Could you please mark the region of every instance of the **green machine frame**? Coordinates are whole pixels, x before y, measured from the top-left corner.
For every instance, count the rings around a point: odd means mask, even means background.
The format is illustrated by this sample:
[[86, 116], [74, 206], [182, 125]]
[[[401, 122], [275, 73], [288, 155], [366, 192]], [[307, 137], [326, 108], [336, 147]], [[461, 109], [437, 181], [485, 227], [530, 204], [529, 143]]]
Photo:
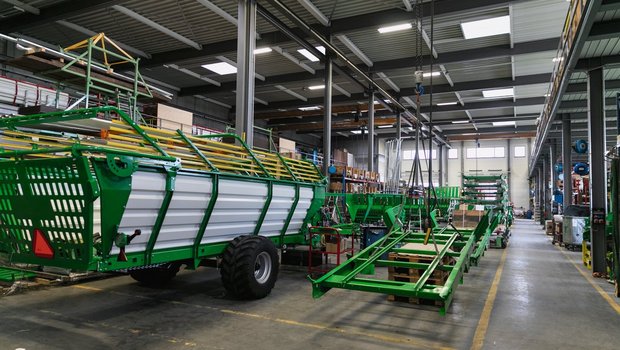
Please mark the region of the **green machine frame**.
[[[184, 134], [182, 130], [170, 131], [140, 126], [126, 113], [114, 107], [102, 107], [0, 119], [0, 251], [9, 261], [61, 267], [75, 270], [106, 271], [132, 268], [182, 260], [191, 268], [197, 267], [203, 259], [221, 255], [230, 241], [202, 243], [202, 239], [218, 200], [219, 184], [225, 180], [264, 185], [268, 188], [266, 199], [252, 233], [258, 236], [272, 202], [273, 190], [276, 184], [294, 188], [294, 196], [279, 235], [268, 237], [277, 245], [306, 243], [304, 227], [324, 203], [326, 181], [314, 163], [285, 158], [280, 155], [251, 149], [234, 134], [207, 135], [198, 137]], [[173, 248], [156, 248], [157, 239], [170, 208], [177, 180], [181, 175], [211, 184], [212, 191], [192, 244]], [[123, 253], [138, 232], [119, 232], [119, 227], [133, 187], [132, 177], [138, 172], [166, 177], [163, 199], [144, 251]], [[79, 120], [86, 121], [93, 118], [105, 118], [109, 126], [104, 137], [40, 130], [32, 127]], [[299, 232], [294, 234], [287, 231], [300, 200], [300, 193], [303, 189], [312, 190], [312, 197]], [[97, 224], [94, 214], [98, 207], [101, 213], [101, 222]], [[213, 139], [230, 140], [238, 144], [221, 142]], [[100, 232], [94, 232], [94, 225], [99, 225]], [[112, 248], [122, 251], [114, 254]]]

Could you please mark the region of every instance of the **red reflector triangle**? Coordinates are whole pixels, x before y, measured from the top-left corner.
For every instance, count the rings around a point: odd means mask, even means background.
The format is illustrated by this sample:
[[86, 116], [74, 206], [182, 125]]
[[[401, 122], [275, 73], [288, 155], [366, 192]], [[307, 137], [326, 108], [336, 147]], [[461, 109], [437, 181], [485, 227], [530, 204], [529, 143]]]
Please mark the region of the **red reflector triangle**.
[[35, 228], [34, 233], [34, 238], [33, 242], [34, 250], [34, 254], [38, 257], [50, 259], [54, 257], [54, 253], [53, 249], [45, 236], [41, 230]]

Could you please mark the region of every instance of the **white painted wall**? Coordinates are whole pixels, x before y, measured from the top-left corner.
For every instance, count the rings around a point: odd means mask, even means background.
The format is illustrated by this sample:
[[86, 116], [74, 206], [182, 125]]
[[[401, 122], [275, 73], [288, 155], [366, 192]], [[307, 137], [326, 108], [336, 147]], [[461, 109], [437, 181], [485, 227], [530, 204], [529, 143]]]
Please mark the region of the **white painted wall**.
[[[502, 158], [472, 159], [467, 158], [466, 153], [467, 148], [475, 148], [477, 144], [473, 141], [457, 142], [452, 143], [453, 148], [457, 149], [458, 159], [448, 159], [448, 185], [453, 186], [460, 186], [462, 181], [461, 178], [463, 171], [468, 175], [502, 173], [508, 173], [508, 168], [507, 149], [505, 152], [506, 156]], [[510, 157], [511, 161], [510, 172], [510, 192], [511, 198], [516, 207], [529, 208], [529, 191], [528, 168], [530, 151], [527, 138], [515, 138], [510, 140]], [[508, 140], [480, 140], [480, 147], [503, 147], [506, 149], [508, 145]], [[514, 147], [525, 147], [526, 153], [525, 157], [514, 157]]]

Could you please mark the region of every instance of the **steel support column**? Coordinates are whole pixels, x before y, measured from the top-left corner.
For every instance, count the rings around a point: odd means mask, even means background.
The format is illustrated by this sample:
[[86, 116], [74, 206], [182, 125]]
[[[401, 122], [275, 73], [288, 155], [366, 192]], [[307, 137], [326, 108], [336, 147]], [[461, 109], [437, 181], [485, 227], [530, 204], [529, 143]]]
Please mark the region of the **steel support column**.
[[254, 53], [256, 37], [256, 0], [238, 0], [237, 66], [236, 97], [236, 118], [235, 131], [241, 138], [245, 137], [245, 141], [249, 147], [253, 147], [254, 125], [254, 96], [255, 64]]
[[325, 61], [325, 72], [324, 83], [325, 87], [324, 92], [324, 108], [323, 131], [323, 150], [324, 156], [323, 169], [325, 176], [329, 176], [329, 169], [331, 158], [331, 146], [332, 130], [331, 126], [332, 122], [332, 77], [332, 66], [333, 64], [331, 58], [328, 56]]
[[[590, 203], [591, 215], [595, 213], [607, 213], [606, 187], [607, 180], [605, 156], [606, 142], [605, 107], [605, 85], [603, 68], [599, 67], [592, 70], [588, 71], [588, 114], [589, 155], [590, 175]], [[606, 248], [605, 227], [605, 223], [595, 223], [591, 219], [592, 272], [606, 273]]]
[[544, 225], [544, 188], [543, 171], [543, 167], [541, 166], [538, 170], [538, 177], [537, 175], [538, 181], [538, 194], [537, 201], [538, 199], [539, 223], [543, 225]]
[[555, 206], [554, 193], [556, 188], [554, 179], [555, 175], [554, 164], [556, 155], [555, 140], [556, 139], [552, 139], [549, 148], [549, 206], [550, 210], [549, 213], [549, 217], [552, 218], [554, 206]]
[[571, 155], [572, 149], [570, 115], [565, 113], [562, 117], [562, 159], [564, 179], [563, 182], [563, 211], [570, 205], [572, 205], [572, 196], [573, 198], [572, 189], [572, 164]]
[[548, 175], [547, 177], [548, 170], [547, 161], [547, 157], [542, 157], [542, 174], [541, 178], [542, 182], [542, 195], [541, 197], [542, 201], [541, 205], [542, 209], [541, 224], [544, 224], [544, 222], [547, 218], [547, 211], [549, 198], [548, 197]]
[[[444, 158], [443, 154], [444, 148], [442, 144], [440, 144], [439, 143], [437, 152], [438, 154], [438, 173], [439, 177], [438, 181], [439, 181], [438, 185], [441, 187], [444, 183]], [[431, 152], [431, 162], [432, 160], [432, 150]]]
[[512, 160], [511, 149], [511, 138], [507, 139], [507, 174], [508, 194], [508, 200], [512, 202], [512, 197], [511, 192], [512, 194], [511, 180], [512, 176], [511, 175]]
[[375, 95], [371, 87], [370, 89], [371, 93], [369, 94], [368, 111], [368, 171], [375, 171], [374, 161], [375, 153], [375, 147], [374, 143], [375, 139], [375, 118], [374, 101]]

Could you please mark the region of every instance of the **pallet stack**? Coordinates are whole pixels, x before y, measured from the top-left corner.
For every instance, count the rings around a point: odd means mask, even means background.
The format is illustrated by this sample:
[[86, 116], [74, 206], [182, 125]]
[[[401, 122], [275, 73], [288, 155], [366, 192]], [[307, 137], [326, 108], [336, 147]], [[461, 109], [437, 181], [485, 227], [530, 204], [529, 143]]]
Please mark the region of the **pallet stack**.
[[[399, 281], [411, 283], [415, 283], [421, 278], [426, 269], [419, 269], [400, 267], [394, 267], [390, 266], [388, 269], [388, 279], [392, 281]], [[390, 253], [387, 258], [391, 261], [398, 261], [414, 263], [429, 264], [434, 260], [434, 255], [403, 253]], [[393, 295], [388, 295], [388, 301], [407, 302], [413, 304], [443, 306], [443, 301], [404, 297]], [[438, 269], [436, 269], [428, 279], [425, 284], [440, 286], [444, 286], [451, 272]], [[434, 245], [431, 244], [425, 245], [417, 243], [408, 243], [403, 246], [402, 249], [419, 250], [425, 250], [434, 249]], [[454, 263], [454, 258], [445, 255], [441, 265], [449, 265]], [[437, 248], [441, 250], [444, 246], [438, 243]]]

